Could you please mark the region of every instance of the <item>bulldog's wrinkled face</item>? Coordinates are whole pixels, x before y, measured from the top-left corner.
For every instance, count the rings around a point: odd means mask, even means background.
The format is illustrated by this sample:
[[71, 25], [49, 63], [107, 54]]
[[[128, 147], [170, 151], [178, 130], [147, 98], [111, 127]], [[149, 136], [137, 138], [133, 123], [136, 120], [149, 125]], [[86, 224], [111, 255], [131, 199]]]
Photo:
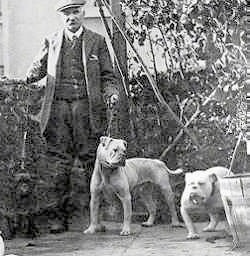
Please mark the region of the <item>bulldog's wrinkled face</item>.
[[100, 143], [97, 150], [97, 156], [99, 160], [102, 165], [111, 168], [115, 168], [121, 166], [125, 166], [125, 163], [127, 155], [127, 142], [121, 139], [116, 139], [108, 137], [102, 136], [100, 139]]
[[217, 181], [217, 176], [214, 174], [209, 174], [204, 171], [196, 171], [192, 173], [186, 173], [186, 174], [185, 178], [186, 190], [189, 196], [189, 200], [192, 204], [197, 205], [201, 205], [206, 203], [207, 201], [211, 196], [213, 192], [215, 182]]

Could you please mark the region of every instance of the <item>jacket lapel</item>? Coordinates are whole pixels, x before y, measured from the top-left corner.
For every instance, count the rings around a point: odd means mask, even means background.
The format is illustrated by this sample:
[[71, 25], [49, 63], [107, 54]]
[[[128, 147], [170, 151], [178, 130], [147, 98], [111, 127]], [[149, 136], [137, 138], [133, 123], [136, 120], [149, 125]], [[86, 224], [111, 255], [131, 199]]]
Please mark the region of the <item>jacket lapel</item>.
[[86, 29], [83, 35], [82, 46], [82, 61], [84, 68], [84, 76], [86, 84], [88, 96], [89, 94], [89, 83], [87, 65], [87, 61], [89, 57], [91, 50], [93, 46], [93, 44], [92, 40], [94, 40], [93, 38], [93, 34], [90, 30]]
[[50, 74], [55, 76], [56, 74], [56, 70], [59, 57], [60, 51], [62, 46], [63, 36], [63, 30], [60, 30], [51, 40], [51, 49], [49, 54], [50, 54], [48, 65], [48, 71]]
[[42, 134], [45, 131], [50, 115], [52, 100], [53, 102], [55, 88], [56, 80], [56, 74], [59, 73], [57, 66], [60, 50], [62, 45], [63, 35], [63, 31], [59, 31], [58, 33], [51, 38], [49, 51], [48, 62], [47, 86], [45, 92], [45, 100], [44, 98], [41, 114], [40, 126]]
[[83, 63], [85, 63], [85, 65], [89, 57], [91, 50], [93, 46], [93, 42], [91, 41], [94, 41], [94, 36], [93, 32], [89, 31], [91, 30], [85, 29], [85, 31], [83, 35], [83, 46], [82, 44], [83, 49], [82, 50], [83, 54], [83, 58], [85, 58], [85, 60], [83, 60]]
[[[84, 75], [86, 86], [87, 92], [89, 99], [93, 98], [91, 96], [90, 90], [91, 84], [90, 85], [91, 79], [92, 78], [88, 79], [88, 73], [87, 62], [93, 46], [94, 44], [94, 33], [87, 29], [86, 29], [83, 35], [82, 46], [82, 60], [84, 68]], [[91, 126], [94, 132], [97, 132], [95, 124], [94, 119], [92, 112], [92, 104], [91, 100], [89, 101], [90, 107], [90, 120]]]

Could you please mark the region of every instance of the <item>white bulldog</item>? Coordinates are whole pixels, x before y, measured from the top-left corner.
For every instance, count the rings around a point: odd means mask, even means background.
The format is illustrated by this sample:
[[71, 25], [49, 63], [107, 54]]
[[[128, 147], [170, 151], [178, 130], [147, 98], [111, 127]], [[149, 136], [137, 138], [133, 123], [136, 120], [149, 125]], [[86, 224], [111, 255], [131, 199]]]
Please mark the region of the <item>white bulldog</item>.
[[182, 195], [181, 202], [181, 214], [188, 231], [187, 239], [198, 239], [199, 236], [191, 219], [189, 215], [191, 213], [208, 213], [210, 220], [209, 225], [202, 230], [206, 232], [214, 231], [219, 221], [218, 218], [218, 213], [224, 209], [223, 204], [220, 193], [218, 177], [222, 177], [228, 174], [228, 168], [217, 166], [219, 167], [213, 167], [206, 170], [201, 170], [190, 173], [186, 173], [185, 178], [185, 187]]
[[[126, 159], [126, 155], [127, 145], [126, 141], [119, 139], [115, 139], [108, 137], [101, 137], [97, 152], [95, 165], [91, 180], [90, 189], [91, 194], [90, 207], [90, 226], [83, 232], [86, 234], [105, 230], [98, 220], [99, 198], [100, 193], [104, 186], [114, 191], [122, 202], [124, 213], [124, 221], [122, 230], [120, 235], [129, 235], [132, 211], [131, 200], [131, 193], [132, 189], [139, 185], [150, 182], [154, 183], [160, 186], [162, 192], [168, 204], [172, 219], [172, 225], [177, 226], [183, 226], [179, 221], [177, 215], [174, 200], [174, 195], [170, 186], [168, 173], [177, 174], [182, 173], [181, 168], [174, 171], [169, 170], [165, 164], [161, 160], [142, 158], [136, 158]], [[156, 213], [156, 208], [152, 198], [151, 191], [143, 190], [142, 196], [149, 213], [149, 219], [145, 222], [141, 224], [145, 226], [152, 226], [154, 222]]]

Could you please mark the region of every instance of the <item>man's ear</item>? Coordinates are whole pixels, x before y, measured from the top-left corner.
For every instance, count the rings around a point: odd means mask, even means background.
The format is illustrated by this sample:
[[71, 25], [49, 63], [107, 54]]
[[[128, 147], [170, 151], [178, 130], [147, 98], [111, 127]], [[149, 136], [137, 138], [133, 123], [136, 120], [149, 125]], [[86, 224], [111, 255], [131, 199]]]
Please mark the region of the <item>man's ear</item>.
[[218, 178], [217, 178], [216, 174], [213, 173], [209, 175], [209, 179], [212, 184], [216, 182], [217, 182]]

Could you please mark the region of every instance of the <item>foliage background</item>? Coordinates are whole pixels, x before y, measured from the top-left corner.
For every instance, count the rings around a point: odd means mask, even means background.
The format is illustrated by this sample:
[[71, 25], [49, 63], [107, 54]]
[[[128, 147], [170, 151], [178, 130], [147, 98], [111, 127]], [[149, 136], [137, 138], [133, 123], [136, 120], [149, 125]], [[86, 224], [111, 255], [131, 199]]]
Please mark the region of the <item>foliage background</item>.
[[[214, 0], [198, 1], [155, 1], [123, 1], [123, 7], [132, 22], [127, 25], [127, 31], [132, 41], [142, 47], [151, 47], [151, 70], [160, 90], [166, 101], [178, 115], [182, 122], [186, 123], [199, 107], [198, 113], [189, 127], [197, 138], [199, 145], [195, 145], [184, 133], [178, 143], [169, 150], [168, 155], [175, 155], [177, 164], [190, 170], [200, 169], [219, 164], [229, 166], [237, 136], [242, 131], [246, 129], [244, 91], [244, 82], [246, 75], [246, 58], [244, 52], [245, 43], [244, 36], [244, 9], [246, 5], [246, 1], [218, 1]], [[153, 157], [159, 157], [165, 148], [173, 143], [180, 129], [169, 113], [160, 106], [154, 97], [152, 90], [138, 61], [135, 56], [131, 55], [129, 60], [131, 101], [133, 106], [131, 110], [132, 119], [135, 126], [135, 135], [142, 143], [146, 141], [146, 145], [138, 144], [143, 150], [142, 155]], [[157, 69], [158, 60], [153, 57], [159, 53], [165, 64], [165, 72]], [[236, 172], [246, 172], [246, 166], [235, 164]]]

